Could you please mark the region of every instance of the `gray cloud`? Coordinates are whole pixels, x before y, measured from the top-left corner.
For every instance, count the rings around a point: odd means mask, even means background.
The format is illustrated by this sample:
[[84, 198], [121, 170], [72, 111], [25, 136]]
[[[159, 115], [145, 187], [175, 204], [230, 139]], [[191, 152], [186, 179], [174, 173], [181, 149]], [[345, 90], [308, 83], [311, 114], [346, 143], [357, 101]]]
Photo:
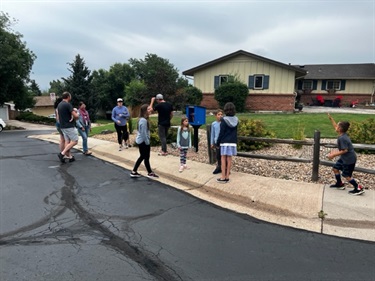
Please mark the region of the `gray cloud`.
[[28, 1], [6, 1], [1, 2], [1, 10], [20, 21], [13, 29], [24, 35], [27, 47], [37, 55], [31, 78], [35, 79], [43, 90], [48, 89], [50, 81], [69, 76], [67, 63], [72, 63], [77, 53], [82, 56], [90, 70], [107, 69], [116, 62], [127, 63], [130, 58], [143, 59], [147, 53], [153, 53], [167, 59], [181, 71], [188, 69], [241, 49], [285, 63], [300, 64], [327, 63], [374, 63], [374, 14], [373, 1], [324, 1], [316, 0], [302, 1], [119, 1], [50, 1], [46, 2]]

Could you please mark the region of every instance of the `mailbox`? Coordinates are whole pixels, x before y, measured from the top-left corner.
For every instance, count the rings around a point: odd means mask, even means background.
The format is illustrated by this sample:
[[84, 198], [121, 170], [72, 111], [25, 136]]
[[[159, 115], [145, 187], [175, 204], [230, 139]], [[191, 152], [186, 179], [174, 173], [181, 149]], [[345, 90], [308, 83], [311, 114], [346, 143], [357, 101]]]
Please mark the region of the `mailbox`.
[[191, 124], [194, 128], [194, 126], [200, 126], [205, 124], [206, 122], [206, 108], [201, 106], [186, 106], [186, 115], [188, 118], [190, 126]]
[[198, 152], [198, 141], [199, 143], [198, 136], [198, 130], [200, 126], [205, 124], [206, 122], [206, 108], [201, 106], [186, 106], [186, 115], [188, 119], [189, 123], [194, 129], [194, 139], [193, 141], [196, 152]]

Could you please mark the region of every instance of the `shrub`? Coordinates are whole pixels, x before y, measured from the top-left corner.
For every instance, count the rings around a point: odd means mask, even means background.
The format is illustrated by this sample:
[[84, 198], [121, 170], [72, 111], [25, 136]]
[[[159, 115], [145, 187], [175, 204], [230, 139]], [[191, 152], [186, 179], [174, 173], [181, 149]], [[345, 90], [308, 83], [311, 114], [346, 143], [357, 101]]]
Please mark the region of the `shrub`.
[[215, 90], [215, 95], [214, 93], [215, 98], [218, 102], [220, 107], [224, 109], [224, 105], [228, 102], [232, 102], [235, 106], [237, 112], [244, 112], [245, 110], [246, 99], [248, 95], [249, 91], [247, 85], [246, 85], [241, 82], [234, 81], [236, 82], [226, 83], [225, 83]]
[[[374, 144], [375, 142], [375, 119], [373, 118], [369, 118], [362, 122], [352, 122], [348, 132], [353, 143], [370, 144]], [[361, 152], [370, 152], [368, 151], [362, 151], [361, 149]], [[370, 153], [374, 153], [373, 151]]]
[[[293, 131], [293, 140], [305, 140], [306, 137], [305, 132], [305, 128], [299, 124], [298, 123], [297, 129], [296, 127]], [[292, 147], [296, 149], [300, 149], [304, 146], [301, 144], [292, 144]]]
[[35, 115], [34, 113], [30, 112], [22, 112], [18, 117], [17, 115], [16, 120], [34, 123], [41, 124], [50, 125], [54, 125], [56, 121], [54, 118], [50, 118], [43, 116]]
[[[240, 119], [238, 127], [238, 135], [241, 136], [253, 137], [274, 138], [276, 134], [270, 131], [266, 130], [265, 126], [261, 120], [245, 119]], [[244, 140], [239, 140], [238, 145], [238, 151], [248, 151], [261, 149], [265, 147], [269, 147], [273, 145], [270, 143], [256, 141]]]

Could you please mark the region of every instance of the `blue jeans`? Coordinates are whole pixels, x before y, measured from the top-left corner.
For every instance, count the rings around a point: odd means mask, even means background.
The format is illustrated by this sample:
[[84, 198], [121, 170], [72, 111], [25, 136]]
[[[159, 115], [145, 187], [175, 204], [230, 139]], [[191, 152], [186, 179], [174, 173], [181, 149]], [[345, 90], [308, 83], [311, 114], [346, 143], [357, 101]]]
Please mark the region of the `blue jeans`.
[[85, 154], [88, 150], [88, 140], [89, 130], [89, 126], [83, 126], [84, 130], [83, 130], [79, 128], [78, 127], [78, 131], [81, 137], [82, 137], [82, 141], [83, 151]]

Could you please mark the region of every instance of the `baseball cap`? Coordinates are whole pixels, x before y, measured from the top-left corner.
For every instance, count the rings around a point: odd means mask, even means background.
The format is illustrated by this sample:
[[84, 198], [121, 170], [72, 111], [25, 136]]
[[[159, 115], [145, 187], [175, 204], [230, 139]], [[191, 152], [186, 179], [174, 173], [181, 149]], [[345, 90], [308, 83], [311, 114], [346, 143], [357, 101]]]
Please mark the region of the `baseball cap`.
[[161, 94], [157, 94], [156, 97], [156, 99], [161, 100], [163, 99], [163, 95]]
[[118, 102], [123, 102], [123, 99], [122, 98], [118, 98], [117, 101]]

